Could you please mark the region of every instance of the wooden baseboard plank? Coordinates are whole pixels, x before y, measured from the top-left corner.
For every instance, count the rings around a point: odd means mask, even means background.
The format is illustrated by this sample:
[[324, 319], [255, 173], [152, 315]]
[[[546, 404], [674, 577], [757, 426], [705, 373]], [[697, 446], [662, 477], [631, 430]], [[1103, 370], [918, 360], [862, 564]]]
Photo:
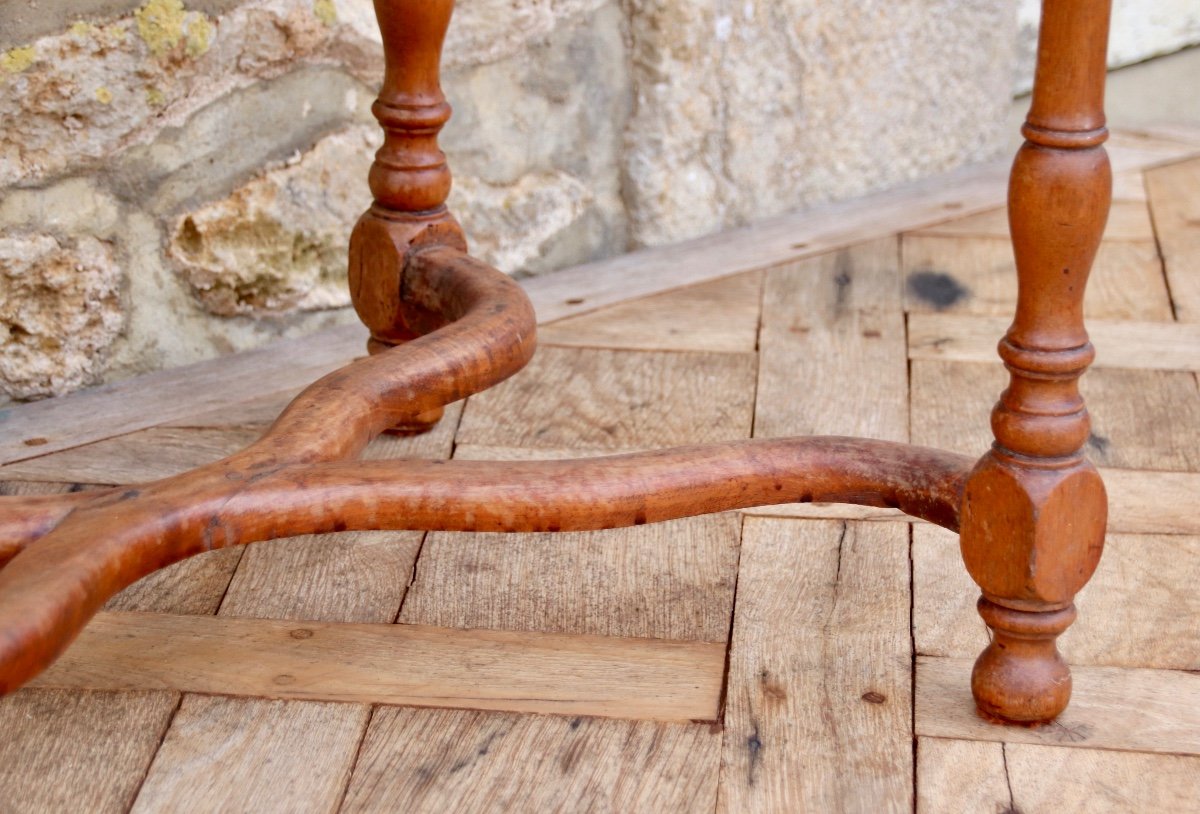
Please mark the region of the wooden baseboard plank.
[[108, 612], [99, 614], [61, 659], [34, 682], [41, 687], [120, 690], [171, 689], [207, 694], [564, 714], [667, 721], [716, 720], [725, 660], [724, 644], [712, 643], [439, 628], [415, 625], [352, 624]]
[[[1200, 323], [1144, 322], [1088, 320], [1087, 330], [1097, 351], [1094, 367], [1157, 370], [1200, 371]], [[913, 313], [908, 317], [908, 351], [910, 360], [929, 360], [998, 363], [997, 344], [1011, 322], [1010, 317], [959, 314]]]
[[1180, 671], [1102, 667], [1073, 667], [1074, 688], [1070, 706], [1056, 722], [1038, 727], [998, 726], [977, 716], [970, 692], [971, 659], [920, 657], [917, 663], [915, 728], [917, 735], [957, 739], [1190, 755], [1200, 755], [1200, 674]]

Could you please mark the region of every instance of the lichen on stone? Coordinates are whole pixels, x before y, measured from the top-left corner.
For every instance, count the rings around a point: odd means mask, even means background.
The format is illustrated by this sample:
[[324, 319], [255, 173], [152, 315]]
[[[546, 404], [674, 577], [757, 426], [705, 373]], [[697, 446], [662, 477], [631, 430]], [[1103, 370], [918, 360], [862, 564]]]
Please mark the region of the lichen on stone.
[[314, 0], [313, 9], [315, 16], [323, 23], [328, 26], [334, 25], [338, 20], [335, 0]]
[[36, 54], [34, 46], [28, 46], [16, 47], [9, 50], [0, 55], [0, 70], [10, 74], [20, 73], [28, 69], [35, 62]]
[[186, 29], [186, 52], [190, 58], [195, 59], [206, 53], [210, 49], [213, 26], [203, 14], [198, 14], [188, 19]]
[[95, 93], [95, 97], [101, 104], [108, 105], [113, 101], [113, 92], [106, 87], [101, 87], [96, 89]]
[[145, 4], [134, 13], [139, 35], [154, 56], [161, 57], [165, 55], [180, 42], [184, 35], [185, 8], [181, 0], [150, 0]]
[[80, 39], [88, 39], [92, 37], [99, 31], [98, 27], [93, 24], [81, 20], [73, 24], [69, 30], [70, 34]]
[[159, 88], [152, 86], [145, 89], [145, 95], [147, 104], [156, 108], [166, 105], [166, 97], [163, 91]]

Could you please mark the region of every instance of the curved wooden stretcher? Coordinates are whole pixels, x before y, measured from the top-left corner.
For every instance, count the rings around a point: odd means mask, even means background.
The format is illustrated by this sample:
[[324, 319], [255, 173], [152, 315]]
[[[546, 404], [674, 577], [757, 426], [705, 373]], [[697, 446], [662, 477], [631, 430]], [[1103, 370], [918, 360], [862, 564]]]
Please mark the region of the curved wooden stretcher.
[[584, 460], [508, 463], [468, 461], [357, 461], [368, 442], [383, 431], [419, 432], [436, 424], [443, 406], [492, 386], [520, 370], [534, 354], [536, 320], [528, 299], [514, 281], [469, 256], [460, 227], [444, 206], [451, 178], [436, 137], [451, 113], [439, 86], [440, 51], [454, 0], [375, 0], [388, 62], [383, 89], [374, 110], [387, 136], [368, 178], [376, 202], [357, 224], [350, 243], [350, 284], [356, 309], [369, 330], [371, 355], [321, 379], [297, 397], [259, 441], [225, 460], [156, 483], [62, 496], [0, 500], [0, 694], [15, 690], [56, 660], [108, 598], [140, 578], [181, 559], [220, 547], [309, 533], [348, 530], [562, 531], [611, 528], [773, 503], [820, 501], [889, 506], [960, 532], [966, 568], [982, 589], [979, 610], [994, 636], [976, 664], [971, 685], [981, 714], [1001, 721], [1034, 722], [1055, 718], [1070, 700], [1071, 676], [1054, 643], [1074, 618], [1073, 598], [1096, 568], [1104, 539], [1107, 501], [1101, 479], [1082, 454], [1090, 423], [1076, 383], [1094, 356], [1081, 318], [1084, 288], [1107, 216], [1111, 183], [1102, 110], [1109, 0], [1045, 0], [1034, 97], [1010, 183], [1010, 219], [1019, 275], [1017, 316], [999, 348], [1012, 379], [991, 416], [996, 444], [977, 462], [956, 454], [882, 441], [828, 437], [749, 441]]

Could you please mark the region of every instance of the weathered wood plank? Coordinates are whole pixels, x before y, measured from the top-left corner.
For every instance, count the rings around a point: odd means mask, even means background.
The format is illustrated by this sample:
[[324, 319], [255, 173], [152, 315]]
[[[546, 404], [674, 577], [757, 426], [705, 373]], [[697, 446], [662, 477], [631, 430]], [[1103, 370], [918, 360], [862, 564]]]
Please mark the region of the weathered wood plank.
[[[0, 467], [0, 479], [57, 482], [71, 481], [101, 484], [125, 484], [147, 482], [179, 474], [237, 452], [257, 439], [267, 427], [252, 421], [234, 405], [225, 419], [213, 414], [197, 418], [198, 426], [156, 427]], [[431, 458], [444, 457], [451, 445], [462, 409], [461, 404], [447, 406], [445, 417], [431, 432], [416, 436], [400, 437], [384, 435], [374, 440], [364, 453], [366, 459], [405, 457]]]
[[755, 354], [650, 352], [544, 347], [525, 370], [498, 386], [469, 400], [457, 435], [459, 444], [537, 448], [618, 451], [748, 438], [752, 420]]
[[1200, 492], [1200, 473], [1188, 472], [1166, 472], [1101, 469], [1109, 496], [1109, 530], [1116, 532], [1156, 534], [1200, 534], [1200, 512], [1195, 512], [1192, 502]]
[[918, 752], [918, 814], [973, 812], [1021, 812], [1028, 814], [1173, 811], [1190, 811], [1200, 793], [1200, 758], [1034, 745], [920, 738]]
[[1178, 671], [1079, 666], [1073, 669], [1074, 688], [1070, 706], [1056, 722], [1037, 728], [999, 727], [977, 716], [970, 692], [970, 675], [973, 659], [921, 657], [917, 660], [916, 705], [916, 734], [923, 736], [1177, 754], [1200, 755], [1200, 675]]
[[[915, 313], [943, 312], [1003, 316], [1011, 317], [1016, 303], [1017, 275], [1011, 244], [1007, 238], [930, 236], [921, 234], [905, 234], [902, 240], [902, 258], [905, 281], [905, 309]], [[1171, 303], [1156, 246], [1153, 240], [1137, 241], [1112, 241], [1101, 244], [1089, 280], [1085, 302], [1085, 313], [1089, 319], [1172, 320]]]
[[[60, 660], [34, 682], [38, 687], [119, 690], [169, 689], [246, 697], [453, 707], [665, 720], [716, 719], [721, 688], [725, 649], [720, 644], [594, 636], [459, 630], [408, 625], [343, 623], [119, 613], [101, 613]], [[290, 706], [274, 707], [286, 719]]]
[[[1200, 324], [1190, 323], [1088, 320], [1087, 329], [1097, 353], [1093, 367], [1127, 368], [1132, 369], [1200, 371]], [[1011, 321], [1010, 317], [955, 314], [910, 314], [908, 321], [908, 346], [910, 359], [991, 363], [997, 362], [996, 347]]]
[[756, 348], [762, 288], [762, 273], [751, 272], [607, 307], [599, 311], [559, 321], [539, 328], [539, 345], [579, 346], [623, 349], [753, 353]]
[[717, 642], [727, 640], [737, 571], [740, 518], [732, 513], [608, 531], [559, 534], [481, 535], [433, 533], [428, 536], [400, 620], [406, 623], [462, 628], [579, 633]]
[[[270, 344], [258, 349], [146, 375], [86, 390], [66, 397], [0, 409], [0, 462], [16, 461], [98, 441], [218, 409], [230, 403], [258, 398], [264, 395], [303, 386], [363, 353], [365, 332], [361, 326], [348, 325], [296, 339]], [[35, 439], [42, 442], [33, 447], [26, 443]]]
[[43, 814], [47, 812], [88, 812], [122, 814], [128, 810], [179, 701], [178, 693], [161, 691], [117, 692], [84, 692], [26, 688], [0, 701], [0, 799], [0, 809], [8, 814]]
[[901, 524], [810, 522], [747, 518], [730, 659], [719, 811], [910, 811], [913, 797], [907, 527]]
[[[1133, 241], [1154, 242], [1155, 236], [1145, 193], [1142, 188], [1140, 198], [1122, 195], [1123, 189], [1115, 188], [1109, 216], [1103, 237], [1103, 241]], [[920, 229], [912, 230], [907, 234], [927, 236], [1010, 239], [1010, 233], [1007, 209], [1000, 207], [977, 214], [952, 220]], [[1138, 172], [1134, 189], [1141, 188], [1142, 176]]]
[[1200, 323], [1200, 197], [1195, 193], [1200, 184], [1200, 160], [1193, 159], [1146, 172], [1145, 178], [1155, 229], [1164, 261], [1176, 316], [1181, 322]]
[[346, 812], [404, 811], [409, 812], [609, 811], [614, 812], [686, 812], [711, 810], [716, 792], [720, 734], [716, 727], [552, 716], [526, 716], [468, 711], [436, 711], [383, 708], [376, 711], [342, 809]]
[[[1079, 618], [1058, 641], [1060, 649], [1070, 664], [1200, 670], [1200, 597], [1194, 589], [1200, 582], [1200, 537], [1110, 534], [1099, 567], [1092, 579], [1076, 598]], [[987, 631], [974, 608], [979, 592], [962, 566], [957, 536], [930, 524], [914, 528], [913, 552], [914, 586], [913, 627], [917, 652], [923, 655], [974, 658], [988, 643]]]
[[1005, 744], [1004, 749], [1008, 777], [1012, 785], [1014, 808], [1022, 812], [1056, 814], [1097, 814], [1101, 812], [1179, 812], [1194, 811], [1200, 798], [1200, 758], [1177, 755], [1157, 755], [1095, 750], [1069, 749], [1020, 744]]
[[217, 612], [245, 550], [240, 546], [208, 552], [174, 564], [143, 578], [109, 600], [104, 607], [108, 610], [199, 615], [211, 615]]
[[341, 798], [370, 709], [361, 705], [260, 701], [188, 695], [184, 699], [131, 810], [136, 813], [170, 811], [207, 812], [247, 811], [326, 812], [334, 810]]
[[[1088, 445], [1088, 454], [1099, 467], [1200, 472], [1200, 447], [1195, 442], [1196, 427], [1200, 426], [1200, 389], [1192, 372], [1110, 369], [1091, 370], [1080, 382], [1092, 420], [1092, 435]], [[978, 364], [915, 360], [911, 364], [912, 442], [970, 454], [982, 454], [992, 443], [989, 415], [997, 398], [1007, 384], [1007, 376], [1001, 364]]]
[[1006, 778], [1004, 744], [925, 737], [918, 740], [917, 755], [917, 814], [963, 814], [967, 812], [1015, 812]]
[[391, 623], [396, 617], [406, 592], [423, 536], [422, 532], [365, 532], [306, 536], [255, 544], [247, 549], [220, 607], [222, 616], [285, 619], [334, 619], [355, 622]]
[[908, 439], [907, 374], [904, 324], [898, 301], [897, 244], [893, 238], [853, 247], [837, 253], [770, 271], [766, 278], [760, 342], [760, 359], [754, 437], [770, 437], [815, 434], [851, 435], [903, 441]]
[[254, 441], [261, 433], [255, 428], [238, 427], [216, 429], [152, 428], [0, 467], [0, 478], [51, 481], [75, 481], [102, 484], [124, 484], [151, 481], [175, 475], [234, 453]]

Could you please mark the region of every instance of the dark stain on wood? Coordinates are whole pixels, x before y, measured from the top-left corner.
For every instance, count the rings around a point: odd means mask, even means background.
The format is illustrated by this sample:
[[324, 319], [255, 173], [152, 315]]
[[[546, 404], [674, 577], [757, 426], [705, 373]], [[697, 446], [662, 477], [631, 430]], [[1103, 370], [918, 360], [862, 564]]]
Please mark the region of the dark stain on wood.
[[950, 308], [967, 298], [971, 291], [948, 273], [931, 270], [921, 270], [911, 273], [907, 280], [907, 286], [910, 293], [920, 300], [940, 311]]

